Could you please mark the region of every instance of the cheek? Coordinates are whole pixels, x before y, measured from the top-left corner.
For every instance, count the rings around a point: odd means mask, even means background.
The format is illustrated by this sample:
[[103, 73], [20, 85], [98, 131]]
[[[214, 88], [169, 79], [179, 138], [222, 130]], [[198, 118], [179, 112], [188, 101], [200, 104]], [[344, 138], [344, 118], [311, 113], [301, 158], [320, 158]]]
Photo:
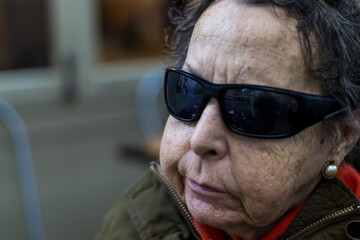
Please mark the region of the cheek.
[[226, 180], [223, 182], [236, 182], [232, 185], [239, 187], [243, 196], [244, 201], [250, 200], [243, 204], [253, 204], [257, 201], [261, 202], [266, 198], [269, 206], [275, 205], [284, 200], [293, 198], [303, 193], [306, 197], [307, 191], [321, 178], [321, 169], [324, 162], [327, 161], [330, 155], [330, 143], [325, 141], [322, 145], [323, 139], [321, 130], [317, 135], [317, 127], [314, 126], [292, 138], [277, 140], [262, 141], [262, 143], [257, 143], [250, 139], [242, 144], [237, 146], [237, 150], [232, 155], [232, 163], [231, 174], [225, 175]]
[[[273, 201], [278, 201], [285, 198], [289, 195], [291, 195], [292, 190], [291, 190], [296, 182], [296, 176], [294, 176], [293, 166], [291, 166], [290, 161], [297, 162], [297, 160], [287, 154], [286, 149], [281, 150], [278, 152], [274, 150], [274, 145], [270, 148], [264, 145], [257, 145], [252, 147], [252, 151], [242, 152], [242, 159], [232, 164], [231, 174], [224, 176], [227, 178], [234, 177], [234, 181], [241, 190], [239, 193], [243, 194], [244, 204], [250, 208], [250, 205], [256, 202], [264, 204], [264, 199], [268, 200], [266, 205], [271, 206]], [[227, 182], [231, 182], [231, 178], [224, 181]]]
[[181, 159], [189, 150], [190, 143], [189, 145], [191, 131], [190, 130], [191, 128], [185, 124], [176, 120], [175, 118], [169, 117], [164, 132], [161, 143], [160, 152], [160, 164], [165, 175], [170, 182], [173, 186], [182, 196], [183, 188], [183, 182], [181, 177], [179, 173], [179, 163]]

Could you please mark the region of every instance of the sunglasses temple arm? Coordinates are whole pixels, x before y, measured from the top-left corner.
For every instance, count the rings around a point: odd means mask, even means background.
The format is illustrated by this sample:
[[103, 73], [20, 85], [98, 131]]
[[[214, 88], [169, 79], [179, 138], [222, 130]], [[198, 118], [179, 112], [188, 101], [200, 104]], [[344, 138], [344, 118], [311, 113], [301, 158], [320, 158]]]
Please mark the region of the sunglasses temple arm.
[[346, 112], [346, 109], [343, 108], [339, 110], [325, 116], [324, 118], [325, 120], [333, 117], [334, 116], [338, 115], [338, 114]]

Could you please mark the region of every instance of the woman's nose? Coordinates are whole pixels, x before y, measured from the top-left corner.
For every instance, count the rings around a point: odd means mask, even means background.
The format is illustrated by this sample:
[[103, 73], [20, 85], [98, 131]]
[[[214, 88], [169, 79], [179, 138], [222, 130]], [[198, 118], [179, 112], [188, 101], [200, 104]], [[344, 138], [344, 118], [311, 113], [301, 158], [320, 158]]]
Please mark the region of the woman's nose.
[[228, 149], [227, 139], [228, 130], [222, 118], [220, 110], [218, 103], [215, 99], [210, 99], [202, 114], [200, 118], [196, 124], [190, 141], [191, 149], [198, 155], [205, 157], [210, 157], [218, 159], [222, 159], [227, 153]]

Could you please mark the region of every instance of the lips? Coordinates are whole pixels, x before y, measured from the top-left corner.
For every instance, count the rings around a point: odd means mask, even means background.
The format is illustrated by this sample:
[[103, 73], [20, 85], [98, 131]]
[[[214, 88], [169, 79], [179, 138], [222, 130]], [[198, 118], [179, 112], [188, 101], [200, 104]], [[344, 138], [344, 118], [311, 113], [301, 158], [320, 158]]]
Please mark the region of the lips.
[[187, 183], [191, 190], [195, 192], [204, 194], [217, 193], [223, 193], [223, 192], [219, 190], [209, 186], [206, 184], [200, 184], [192, 180], [188, 179], [186, 179]]

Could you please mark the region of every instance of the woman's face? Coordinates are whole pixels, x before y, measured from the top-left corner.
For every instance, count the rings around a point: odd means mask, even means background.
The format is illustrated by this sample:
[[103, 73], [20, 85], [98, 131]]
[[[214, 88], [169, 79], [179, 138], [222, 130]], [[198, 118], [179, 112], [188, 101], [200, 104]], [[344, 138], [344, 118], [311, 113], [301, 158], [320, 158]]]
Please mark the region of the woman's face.
[[[326, 134], [324, 122], [313, 125], [292, 137], [281, 139], [267, 139], [251, 138], [233, 133], [224, 124], [217, 101], [212, 98], [202, 113], [200, 120], [194, 123], [182, 122], [170, 116], [167, 122], [161, 145], [160, 161], [165, 174], [187, 205], [189, 210], [195, 219], [202, 223], [217, 227], [241, 236], [245, 234], [255, 234], [253, 229], [260, 228], [267, 229], [286, 213], [304, 201], [314, 188], [321, 178], [321, 168], [325, 162], [334, 159], [339, 163], [341, 159], [333, 155], [330, 137]], [[241, 83], [264, 85], [321, 95], [320, 87], [306, 72], [296, 29], [296, 20], [286, 18], [283, 11], [276, 9], [277, 17], [272, 7], [244, 6], [233, 0], [223, 0], [214, 4], [202, 15], [193, 32], [186, 61], [183, 68], [211, 82], [224, 84]]]

